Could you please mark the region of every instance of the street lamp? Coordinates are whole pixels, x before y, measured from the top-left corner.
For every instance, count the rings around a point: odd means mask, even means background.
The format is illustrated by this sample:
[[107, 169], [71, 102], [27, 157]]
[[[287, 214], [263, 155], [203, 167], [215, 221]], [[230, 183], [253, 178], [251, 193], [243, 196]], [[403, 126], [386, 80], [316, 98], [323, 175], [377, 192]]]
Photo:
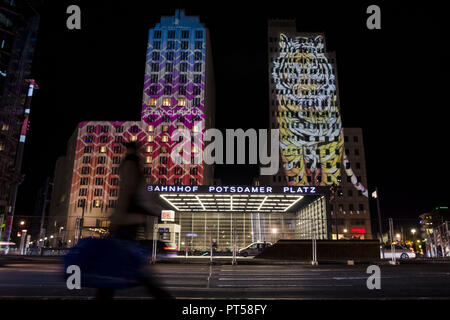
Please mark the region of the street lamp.
[[21, 222], [20, 220], [20, 224], [22, 227], [25, 223], [26, 222], [22, 220]]
[[416, 229], [412, 228], [414, 229], [411, 229], [411, 232], [413, 235], [414, 236], [416, 232]]

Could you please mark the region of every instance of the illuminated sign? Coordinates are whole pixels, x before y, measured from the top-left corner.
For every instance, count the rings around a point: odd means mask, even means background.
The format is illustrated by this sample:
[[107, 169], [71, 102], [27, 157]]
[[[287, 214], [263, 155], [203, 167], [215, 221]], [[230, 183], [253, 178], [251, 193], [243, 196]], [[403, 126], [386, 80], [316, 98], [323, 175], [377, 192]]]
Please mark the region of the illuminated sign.
[[172, 221], [172, 223], [175, 219], [175, 212], [172, 210], [162, 210], [161, 217], [161, 221]]
[[366, 229], [364, 228], [353, 228], [352, 227], [351, 232], [358, 233], [366, 233]]
[[329, 187], [313, 186], [209, 186], [205, 185], [199, 186], [185, 186], [163, 185], [147, 185], [147, 191], [151, 192], [196, 193], [206, 193], [221, 194], [219, 193], [231, 194], [235, 193], [242, 194], [248, 193], [249, 194], [307, 194], [311, 195], [322, 194], [329, 194]]

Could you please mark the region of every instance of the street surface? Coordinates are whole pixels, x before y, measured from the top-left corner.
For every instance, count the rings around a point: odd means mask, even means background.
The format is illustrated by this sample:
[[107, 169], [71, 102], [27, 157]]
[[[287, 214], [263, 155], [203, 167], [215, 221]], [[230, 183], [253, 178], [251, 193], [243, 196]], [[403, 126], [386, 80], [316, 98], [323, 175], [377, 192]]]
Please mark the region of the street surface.
[[[371, 275], [366, 273], [367, 265], [321, 265], [317, 266], [303, 265], [254, 265], [250, 264], [233, 266], [229, 264], [217, 265], [166, 263], [158, 263], [151, 267], [154, 275], [165, 289], [178, 299], [287, 299], [353, 299], [428, 298], [450, 298], [450, 263], [402, 264], [397, 266], [381, 265], [381, 290], [369, 290], [366, 285], [367, 278]], [[95, 289], [83, 288], [79, 290], [68, 290], [63, 275], [61, 257], [0, 257], [0, 299], [32, 298], [37, 299], [58, 299], [65, 298], [88, 299], [94, 297]], [[135, 288], [117, 291], [116, 298], [129, 299], [151, 299], [144, 288]]]

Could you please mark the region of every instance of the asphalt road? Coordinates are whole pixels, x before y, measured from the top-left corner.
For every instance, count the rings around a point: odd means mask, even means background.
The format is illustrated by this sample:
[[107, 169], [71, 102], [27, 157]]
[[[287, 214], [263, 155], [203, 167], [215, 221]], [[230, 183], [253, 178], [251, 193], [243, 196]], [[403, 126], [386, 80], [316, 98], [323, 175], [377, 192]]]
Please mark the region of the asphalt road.
[[[159, 263], [151, 267], [151, 271], [163, 287], [178, 299], [303, 299], [376, 299], [405, 298], [409, 299], [426, 298], [450, 298], [450, 263], [422, 264], [381, 265], [381, 289], [368, 290], [366, 283], [370, 274], [366, 273], [368, 265], [321, 265], [317, 266], [303, 265], [216, 265]], [[28, 258], [14, 257], [0, 257], [0, 299], [32, 298], [37, 299], [59, 299], [63, 298], [88, 299], [94, 297], [95, 289], [87, 288], [68, 290], [63, 275], [61, 259], [41, 257]], [[129, 299], [151, 299], [144, 288], [135, 288], [117, 291], [116, 298]]]

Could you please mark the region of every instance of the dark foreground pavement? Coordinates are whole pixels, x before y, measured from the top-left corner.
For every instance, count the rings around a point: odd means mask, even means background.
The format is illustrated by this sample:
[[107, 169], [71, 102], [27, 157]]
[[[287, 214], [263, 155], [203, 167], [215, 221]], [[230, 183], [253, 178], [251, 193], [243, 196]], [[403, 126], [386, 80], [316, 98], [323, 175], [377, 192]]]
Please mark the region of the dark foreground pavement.
[[[368, 264], [357, 264], [352, 266], [333, 264], [314, 266], [303, 264], [252, 264], [247, 259], [245, 264], [232, 265], [228, 264], [209, 265], [198, 263], [185, 264], [177, 263], [158, 263], [150, 268], [162, 286], [178, 299], [288, 299], [420, 299], [437, 298], [450, 299], [450, 263], [405, 263], [396, 266], [381, 264], [381, 290], [368, 290], [366, 283], [370, 274], [366, 273]], [[4, 300], [29, 298], [34, 299], [92, 299], [95, 293], [94, 289], [67, 290], [60, 257], [4, 257], [0, 258], [0, 299]], [[140, 287], [117, 291], [116, 299], [151, 299], [144, 289]]]

